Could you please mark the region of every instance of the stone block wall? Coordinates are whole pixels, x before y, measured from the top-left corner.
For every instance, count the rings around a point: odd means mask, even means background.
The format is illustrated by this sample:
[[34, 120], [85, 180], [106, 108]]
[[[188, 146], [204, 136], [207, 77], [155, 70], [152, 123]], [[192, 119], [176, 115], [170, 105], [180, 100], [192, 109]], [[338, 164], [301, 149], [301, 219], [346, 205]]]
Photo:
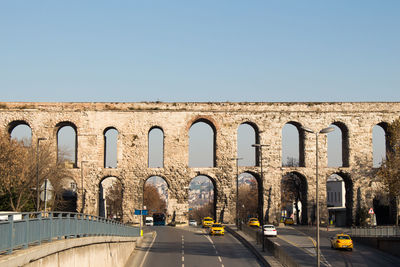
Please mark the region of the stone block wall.
[[[188, 187], [191, 180], [199, 174], [208, 176], [212, 179], [216, 188], [216, 217], [220, 218], [222, 212], [225, 222], [234, 222], [236, 193], [236, 161], [231, 160], [237, 156], [237, 129], [243, 123], [249, 123], [254, 127], [259, 136], [260, 143], [269, 145], [263, 151], [263, 178], [262, 185], [264, 193], [262, 199], [264, 214], [269, 201], [268, 213], [271, 222], [278, 220], [280, 211], [281, 188], [281, 179], [284, 174], [295, 171], [306, 177], [308, 189], [308, 213], [315, 202], [315, 174], [316, 150], [315, 135], [302, 132], [300, 136], [304, 136], [304, 167], [282, 167], [282, 129], [286, 123], [302, 126], [318, 131], [332, 124], [342, 125], [348, 137], [348, 166], [333, 168], [327, 167], [327, 135], [319, 135], [319, 186], [321, 207], [326, 207], [326, 180], [332, 173], [344, 173], [351, 179], [354, 204], [358, 188], [362, 193], [362, 205], [371, 206], [372, 198], [374, 191], [371, 178], [365, 175], [372, 173], [372, 129], [376, 124], [389, 123], [400, 116], [400, 103], [229, 103], [158, 103], [32, 103], [2, 102], [0, 106], [0, 128], [9, 131], [18, 121], [27, 124], [32, 130], [32, 144], [36, 145], [37, 138], [43, 137], [57, 149], [57, 130], [64, 124], [73, 125], [77, 132], [77, 158], [74, 173], [75, 182], [80, 185], [82, 173], [80, 168], [84, 168], [83, 183], [86, 190], [84, 212], [98, 215], [99, 203], [99, 184], [106, 177], [117, 177], [123, 184], [123, 206], [124, 220], [132, 222], [139, 220], [132, 212], [141, 207], [143, 186], [148, 178], [155, 175], [163, 177], [169, 186], [169, 212], [175, 212], [177, 221], [187, 221], [188, 199]], [[207, 168], [189, 168], [189, 129], [197, 120], [209, 123], [215, 131], [215, 166]], [[148, 168], [148, 133], [154, 126], [162, 129], [164, 136], [164, 166], [160, 168]], [[118, 168], [104, 168], [104, 131], [109, 128], [115, 128], [118, 132]], [[260, 178], [260, 166], [240, 167], [238, 173], [251, 172]], [[326, 208], [321, 208], [321, 215], [326, 221], [327, 212]], [[78, 197], [78, 206], [82, 205], [81, 197]], [[354, 214], [355, 204], [352, 208]]]

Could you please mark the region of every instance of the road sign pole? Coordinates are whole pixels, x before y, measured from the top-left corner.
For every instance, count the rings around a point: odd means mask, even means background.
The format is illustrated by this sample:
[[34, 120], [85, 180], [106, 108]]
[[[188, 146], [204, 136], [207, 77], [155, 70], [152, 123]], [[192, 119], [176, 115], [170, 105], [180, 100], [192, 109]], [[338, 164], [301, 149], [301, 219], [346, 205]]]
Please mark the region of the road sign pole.
[[44, 210], [46, 213], [47, 207], [47, 179], [45, 179], [44, 184], [44, 201], [45, 203]]
[[143, 209], [141, 209], [140, 212], [140, 236], [143, 236], [142, 225], [142, 215]]

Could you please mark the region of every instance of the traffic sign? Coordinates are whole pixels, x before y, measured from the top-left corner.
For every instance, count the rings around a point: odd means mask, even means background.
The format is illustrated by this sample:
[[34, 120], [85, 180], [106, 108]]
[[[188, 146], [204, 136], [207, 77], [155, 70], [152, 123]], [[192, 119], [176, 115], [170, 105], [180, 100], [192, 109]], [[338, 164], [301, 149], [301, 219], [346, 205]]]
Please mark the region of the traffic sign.
[[369, 212], [368, 213], [370, 214], [374, 214], [374, 212], [373, 208], [370, 208]]
[[134, 215], [148, 215], [148, 210], [141, 210], [135, 209]]
[[53, 195], [53, 191], [54, 189], [49, 180], [47, 179], [45, 179], [44, 183], [41, 185], [40, 190], [40, 198], [41, 200], [46, 202], [52, 199]]

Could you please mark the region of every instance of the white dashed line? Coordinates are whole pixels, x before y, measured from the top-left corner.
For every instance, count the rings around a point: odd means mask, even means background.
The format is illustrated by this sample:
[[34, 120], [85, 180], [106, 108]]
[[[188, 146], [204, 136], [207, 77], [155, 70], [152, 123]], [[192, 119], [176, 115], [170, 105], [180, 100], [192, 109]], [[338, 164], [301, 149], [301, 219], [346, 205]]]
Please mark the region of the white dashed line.
[[182, 267], [184, 267], [184, 237], [182, 234]]
[[[206, 236], [206, 237], [210, 242], [215, 250], [215, 254], [217, 255], [219, 254], [217, 249], [216, 248], [216, 247], [212, 239], [207, 235]], [[223, 263], [222, 265], [222, 260], [221, 256], [218, 256], [219, 263], [220, 261], [221, 263], [221, 267], [224, 267]]]

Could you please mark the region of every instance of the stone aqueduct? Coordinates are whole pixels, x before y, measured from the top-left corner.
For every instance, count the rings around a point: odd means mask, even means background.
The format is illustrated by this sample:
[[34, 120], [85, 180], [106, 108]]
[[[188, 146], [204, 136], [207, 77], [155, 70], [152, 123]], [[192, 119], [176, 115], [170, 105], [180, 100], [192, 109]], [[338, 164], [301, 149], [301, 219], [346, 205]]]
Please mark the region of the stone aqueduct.
[[[152, 176], [159, 176], [164, 178], [168, 185], [169, 214], [173, 212], [177, 221], [187, 221], [188, 201], [188, 186], [192, 178], [200, 174], [210, 177], [214, 184], [216, 195], [215, 214], [218, 219], [223, 215], [224, 222], [235, 222], [236, 180], [236, 161], [231, 159], [237, 157], [237, 131], [239, 126], [244, 123], [250, 124], [255, 130], [256, 138], [262, 144], [267, 144], [268, 148], [263, 151], [263, 181], [260, 181], [260, 166], [239, 167], [239, 173], [248, 172], [254, 174], [263, 193], [260, 199], [262, 209], [271, 222], [278, 220], [280, 212], [282, 176], [290, 172], [297, 172], [306, 178], [308, 190], [308, 213], [312, 212], [312, 206], [315, 201], [315, 159], [316, 153], [315, 135], [304, 133], [302, 126], [318, 131], [334, 123], [342, 130], [343, 152], [343, 166], [336, 168], [327, 167], [327, 138], [322, 134], [319, 139], [319, 164], [321, 216], [325, 221], [327, 216], [326, 201], [326, 180], [331, 174], [339, 173], [347, 179], [346, 198], [352, 205], [347, 208], [353, 222], [356, 202], [365, 207], [370, 207], [376, 190], [369, 174], [373, 171], [372, 162], [372, 129], [376, 124], [384, 127], [400, 115], [400, 103], [233, 103], [229, 102], [213, 103], [165, 103], [153, 102], [131, 103], [31, 103], [5, 102], [0, 104], [0, 127], [10, 132], [17, 124], [27, 124], [32, 130], [32, 144], [36, 145], [37, 138], [46, 138], [57, 150], [57, 132], [61, 126], [70, 125], [76, 130], [77, 140], [76, 166], [73, 170], [75, 181], [80, 185], [81, 173], [81, 162], [85, 161], [85, 173], [83, 183], [86, 190], [84, 209], [86, 213], [99, 214], [99, 184], [106, 177], [117, 177], [123, 185], [123, 220], [133, 222], [139, 220], [132, 212], [141, 207], [143, 188], [146, 179]], [[189, 155], [189, 128], [198, 121], [207, 122], [214, 129], [215, 166], [207, 168], [192, 168], [188, 167]], [[291, 123], [298, 128], [300, 139], [300, 167], [282, 167], [281, 150], [282, 128], [287, 123]], [[155, 127], [162, 129], [164, 136], [164, 166], [160, 168], [148, 168], [148, 136], [150, 129]], [[118, 165], [116, 168], [104, 168], [104, 130], [114, 128], [118, 131], [117, 152]], [[82, 205], [81, 196], [78, 195], [78, 211]]]

